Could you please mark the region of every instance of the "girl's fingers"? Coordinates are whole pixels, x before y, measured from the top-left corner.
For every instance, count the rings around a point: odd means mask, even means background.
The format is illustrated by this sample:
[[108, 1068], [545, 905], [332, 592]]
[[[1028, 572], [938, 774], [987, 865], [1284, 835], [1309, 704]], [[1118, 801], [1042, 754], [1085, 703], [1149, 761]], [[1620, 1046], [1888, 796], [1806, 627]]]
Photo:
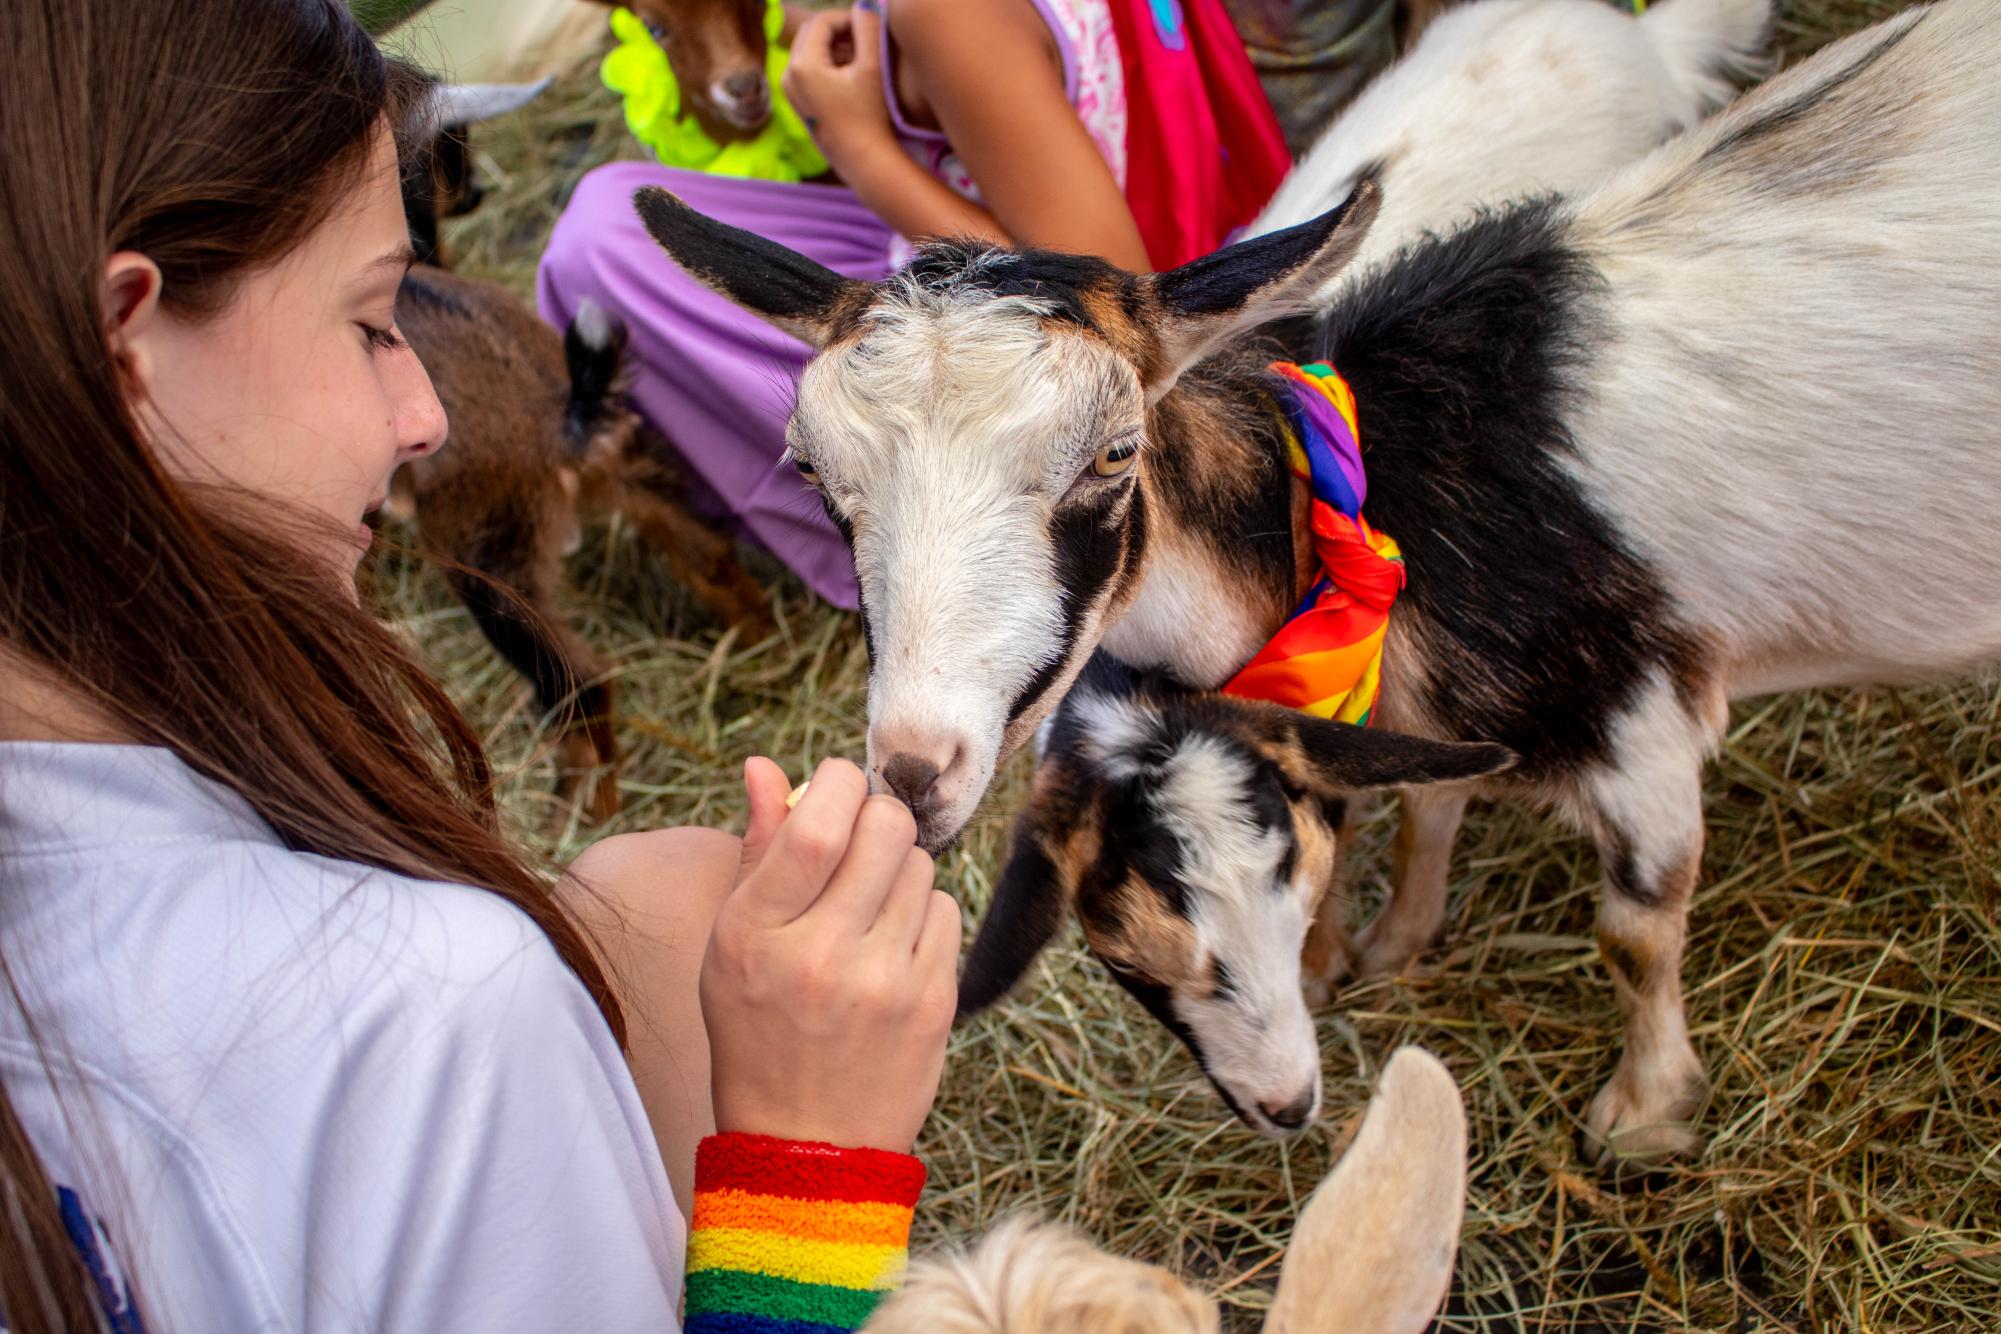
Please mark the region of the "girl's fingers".
[[862, 936], [874, 927], [909, 852], [916, 845], [916, 824], [906, 805], [892, 796], [871, 796], [860, 809], [843, 860], [814, 907], [816, 916], [826, 914], [828, 927]]
[[832, 65], [832, 47], [838, 33], [846, 30], [845, 16], [837, 11], [821, 11], [806, 20], [799, 30], [790, 49], [787, 65], [788, 70], [805, 65]]
[[774, 795], [783, 819], [736, 892], [739, 897], [750, 896], [749, 906], [765, 922], [775, 925], [789, 923], [813, 907], [844, 862], [867, 794], [867, 783], [860, 770], [847, 760], [829, 759], [816, 768], [808, 790], [788, 815], [783, 812], [788, 790], [782, 778], [767, 791]]
[[956, 997], [957, 962], [963, 933], [959, 906], [949, 893], [933, 889], [926, 896], [926, 911], [913, 954], [914, 963], [921, 978], [949, 988]]
[[761, 859], [787, 814], [786, 800], [790, 790], [789, 783], [782, 769], [770, 759], [760, 756], [747, 759], [744, 769], [744, 783], [750, 809], [749, 823], [743, 838], [739, 882]]
[[850, 11], [849, 26], [853, 43], [853, 64], [858, 73], [879, 69], [881, 53], [881, 21], [879, 16], [870, 9], [858, 7]]
[[908, 850], [885, 899], [871, 934], [881, 936], [885, 944], [907, 956], [915, 950], [924, 924], [935, 874], [935, 862], [923, 849], [914, 846]]

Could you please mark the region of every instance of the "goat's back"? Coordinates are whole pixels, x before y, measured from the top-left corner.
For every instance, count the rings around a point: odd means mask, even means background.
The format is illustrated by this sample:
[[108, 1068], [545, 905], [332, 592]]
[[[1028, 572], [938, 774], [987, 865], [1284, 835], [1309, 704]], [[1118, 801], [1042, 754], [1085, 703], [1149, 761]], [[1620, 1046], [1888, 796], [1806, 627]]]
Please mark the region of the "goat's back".
[[1367, 87], [1298, 163], [1250, 231], [1258, 235], [1305, 221], [1340, 203], [1363, 174], [1377, 174], [1385, 186], [1383, 210], [1345, 275], [1357, 275], [1424, 231], [1446, 227], [1480, 204], [1589, 187], [1698, 120], [1727, 96], [1729, 75], [1754, 66], [1768, 26], [1771, 0], [1667, 0], [1643, 23], [1596, 0], [1482, 0], [1446, 11], [1430, 26], [1412, 52]]
[[499, 284], [421, 265], [407, 275], [398, 299], [398, 326], [425, 367], [447, 412], [452, 440], [477, 439], [478, 448], [454, 451], [450, 445], [434, 457], [440, 467], [468, 466], [474, 453], [488, 459], [500, 454], [553, 469], [562, 457], [560, 430], [569, 393], [569, 380], [561, 336], [542, 322], [528, 306]]
[[2001, 657], [2001, 542], [1992, 518], [2001, 499], [2001, 75], [2001, 7], [1988, 0], [1952, 0], [1904, 13], [1793, 68], [1574, 204], [1568, 236], [1606, 281], [1579, 373], [1580, 407], [1573, 417], [1583, 477], [1637, 547], [1659, 567], [1684, 610], [1731, 662], [1733, 692], [1941, 674]]

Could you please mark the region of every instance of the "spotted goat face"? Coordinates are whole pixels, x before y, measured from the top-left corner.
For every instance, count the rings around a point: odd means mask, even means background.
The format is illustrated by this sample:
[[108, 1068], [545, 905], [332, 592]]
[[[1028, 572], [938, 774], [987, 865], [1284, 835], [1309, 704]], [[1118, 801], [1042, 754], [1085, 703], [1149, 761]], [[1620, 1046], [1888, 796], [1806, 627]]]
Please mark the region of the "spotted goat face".
[[1264, 1135], [1287, 1135], [1310, 1125], [1320, 1110], [1319, 1043], [1302, 995], [1300, 956], [1309, 925], [1332, 881], [1347, 796], [1364, 789], [1478, 779], [1507, 769], [1515, 757], [1500, 745], [1436, 742], [1333, 722], [1265, 704], [1183, 689], [1132, 673], [1100, 653], [1086, 668], [1050, 727], [1029, 804], [1015, 824], [1008, 862], [970, 952], [961, 983], [961, 1013], [984, 1009], [1011, 988], [1073, 910], [1090, 949], [1125, 989], [1183, 1041], [1233, 1112]]
[[660, 190], [641, 190], [635, 202], [652, 235], [692, 276], [820, 350], [803, 375], [788, 435], [791, 462], [813, 483], [853, 551], [871, 660], [868, 749], [872, 781], [904, 798], [918, 817], [921, 841], [934, 853], [957, 838], [1001, 760], [1035, 733], [1136, 588], [1148, 534], [1149, 409], [1185, 369], [1241, 330], [1299, 310], [1353, 251], [1376, 208], [1375, 186], [1366, 182], [1343, 207], [1306, 225], [1240, 245], [1162, 275], [1131, 275], [1090, 257], [955, 243], [925, 245], [906, 269], [877, 285], [848, 280], [787, 249], [702, 216]]

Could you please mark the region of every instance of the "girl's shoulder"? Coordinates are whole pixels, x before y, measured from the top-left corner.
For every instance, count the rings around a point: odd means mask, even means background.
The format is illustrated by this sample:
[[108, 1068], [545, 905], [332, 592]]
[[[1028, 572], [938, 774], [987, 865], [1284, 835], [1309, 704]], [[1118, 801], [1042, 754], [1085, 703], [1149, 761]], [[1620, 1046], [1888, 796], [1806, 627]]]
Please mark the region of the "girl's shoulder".
[[[57, 1181], [70, 1185], [178, 1328], [383, 1327], [387, 1301], [423, 1309], [409, 1328], [474, 1328], [509, 1305], [536, 1311], [562, 1299], [670, 1329], [681, 1234], [665, 1177], [621, 1053], [584, 989], [527, 916], [497, 896], [467, 886], [431, 883], [287, 849], [245, 804], [160, 752], [124, 746], [29, 753], [0, 744], [0, 946], [50, 1051], [37, 1050], [16, 1013], [0, 1014], [0, 1073]], [[631, 1278], [583, 1299], [537, 1266], [496, 1265], [513, 1254], [603, 1275], [562, 1230], [580, 1211], [619, 1221], [594, 1239]], [[56, 1085], [40, 1074], [44, 1054], [54, 1057]]]

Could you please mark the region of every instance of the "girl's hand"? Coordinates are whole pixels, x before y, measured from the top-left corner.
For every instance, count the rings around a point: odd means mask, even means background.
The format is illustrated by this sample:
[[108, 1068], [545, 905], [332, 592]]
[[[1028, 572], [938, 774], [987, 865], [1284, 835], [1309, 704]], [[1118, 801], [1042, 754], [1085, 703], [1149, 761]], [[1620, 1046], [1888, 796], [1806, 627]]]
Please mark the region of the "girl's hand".
[[790, 56], [781, 81], [782, 91], [804, 120], [820, 149], [835, 165], [864, 145], [894, 141], [883, 85], [880, 18], [873, 12], [859, 9], [819, 11], [804, 22], [791, 45]]
[[754, 758], [745, 768], [751, 813], [737, 885], [718, 913], [700, 976], [701, 1006], [710, 1041], [716, 1129], [908, 1153], [934, 1100], [955, 1008], [960, 919], [955, 901], [933, 888], [933, 860], [915, 845], [915, 822], [895, 797], [869, 795], [862, 771], [843, 759], [823, 762], [794, 810], [785, 810], [789, 782], [772, 761]]

